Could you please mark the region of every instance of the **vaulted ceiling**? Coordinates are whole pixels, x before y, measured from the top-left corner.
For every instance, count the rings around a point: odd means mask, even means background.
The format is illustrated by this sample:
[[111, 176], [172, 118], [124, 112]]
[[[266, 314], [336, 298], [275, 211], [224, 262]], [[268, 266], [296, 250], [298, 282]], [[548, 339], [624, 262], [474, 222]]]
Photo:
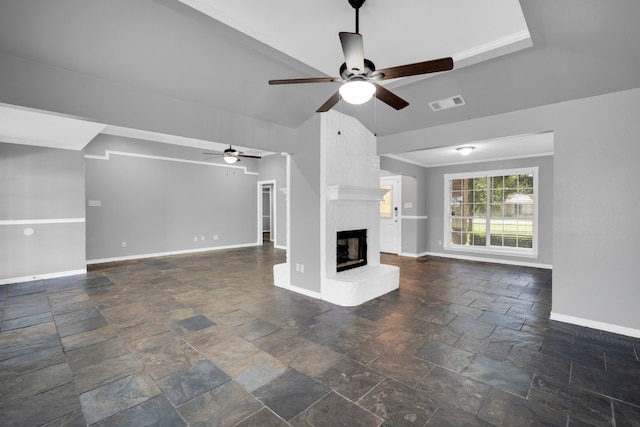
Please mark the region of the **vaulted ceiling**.
[[[335, 75], [342, 60], [337, 31], [354, 31], [354, 11], [346, 0], [301, 1], [297, 0], [258, 1], [202, 0], [55, 0], [0, 0], [0, 53], [145, 91], [293, 128], [306, 121], [337, 88], [335, 84], [268, 86], [268, 79]], [[640, 25], [640, 3], [636, 0], [490, 0], [479, 2], [468, 0], [415, 0], [399, 2], [368, 0], [361, 10], [360, 19], [366, 54], [379, 68], [451, 55], [456, 63], [455, 70], [423, 78], [402, 79], [387, 86], [411, 104], [398, 112], [375, 100], [359, 107], [340, 102], [335, 108], [354, 116], [382, 136], [633, 88], [640, 87]], [[432, 111], [429, 102], [461, 94], [466, 105], [448, 110]], [[11, 117], [0, 114], [0, 137], [6, 137], [6, 123]], [[12, 107], [10, 100], [0, 100], [8, 110]], [[0, 76], [0, 85], [12, 83]]]

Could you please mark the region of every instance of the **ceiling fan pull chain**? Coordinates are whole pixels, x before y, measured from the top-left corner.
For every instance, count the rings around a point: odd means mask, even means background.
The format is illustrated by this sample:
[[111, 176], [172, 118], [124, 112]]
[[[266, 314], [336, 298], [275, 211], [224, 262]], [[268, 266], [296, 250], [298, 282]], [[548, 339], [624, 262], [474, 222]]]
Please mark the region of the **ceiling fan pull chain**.
[[[373, 109], [374, 107], [374, 114], [373, 133], [376, 138], [377, 136], [377, 102], [374, 102]], [[374, 93], [373, 97], [377, 99], [377, 94]]]
[[341, 108], [342, 97], [340, 95], [338, 102], [338, 110], [339, 114], [338, 127], [339, 128], [337, 134], [340, 135], [341, 135], [341, 129], [340, 131], [341, 125], [341, 121], [342, 117]]

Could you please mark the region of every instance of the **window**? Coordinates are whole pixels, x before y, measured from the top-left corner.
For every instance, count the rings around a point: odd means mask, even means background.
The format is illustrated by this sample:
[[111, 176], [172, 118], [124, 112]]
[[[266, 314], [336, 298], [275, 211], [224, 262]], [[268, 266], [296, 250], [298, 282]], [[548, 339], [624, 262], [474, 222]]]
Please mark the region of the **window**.
[[464, 174], [445, 174], [445, 249], [490, 252], [533, 257], [537, 256], [537, 183], [538, 167], [524, 169], [468, 173]]
[[383, 200], [380, 201], [380, 218], [392, 218], [392, 185], [381, 185], [379, 189], [386, 190], [390, 190], [383, 196]]

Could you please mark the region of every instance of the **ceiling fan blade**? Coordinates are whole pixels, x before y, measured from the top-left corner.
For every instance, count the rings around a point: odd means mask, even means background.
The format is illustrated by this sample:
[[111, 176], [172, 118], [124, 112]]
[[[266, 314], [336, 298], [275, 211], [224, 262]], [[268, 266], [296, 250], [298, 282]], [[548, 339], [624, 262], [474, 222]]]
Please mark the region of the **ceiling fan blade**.
[[374, 78], [382, 73], [382, 77], [377, 80], [385, 80], [397, 78], [424, 74], [449, 70], [453, 69], [453, 59], [449, 57], [444, 58], [416, 63], [376, 70], [371, 76]]
[[341, 81], [341, 79], [337, 77], [320, 77], [316, 78], [302, 78], [290, 79], [268, 80], [270, 85], [288, 84], [311, 83], [323, 83], [328, 82]]
[[340, 32], [339, 35], [345, 59], [345, 62], [348, 70], [355, 74], [361, 74], [365, 72], [364, 61], [363, 36], [357, 33], [344, 32]]
[[223, 155], [225, 154], [221, 152], [204, 152], [201, 154], [206, 155], [210, 155], [214, 156]]
[[382, 86], [374, 82], [376, 89], [376, 97], [393, 108], [397, 110], [404, 108], [409, 105], [409, 103]]
[[318, 112], [325, 112], [329, 110], [339, 101], [340, 97], [340, 96], [339, 92], [336, 92], [320, 107], [315, 111]]
[[250, 158], [261, 159], [261, 156], [250, 155], [242, 154], [237, 155], [240, 157]]

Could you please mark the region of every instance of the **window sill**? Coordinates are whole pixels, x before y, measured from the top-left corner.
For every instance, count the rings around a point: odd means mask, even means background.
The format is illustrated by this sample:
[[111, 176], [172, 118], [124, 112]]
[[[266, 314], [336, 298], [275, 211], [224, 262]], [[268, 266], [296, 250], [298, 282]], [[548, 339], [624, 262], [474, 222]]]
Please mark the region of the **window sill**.
[[450, 245], [446, 245], [442, 248], [447, 251], [465, 252], [492, 255], [498, 255], [514, 257], [529, 258], [538, 258], [538, 253], [536, 249], [516, 249], [508, 250], [495, 248], [483, 247], [462, 246]]

